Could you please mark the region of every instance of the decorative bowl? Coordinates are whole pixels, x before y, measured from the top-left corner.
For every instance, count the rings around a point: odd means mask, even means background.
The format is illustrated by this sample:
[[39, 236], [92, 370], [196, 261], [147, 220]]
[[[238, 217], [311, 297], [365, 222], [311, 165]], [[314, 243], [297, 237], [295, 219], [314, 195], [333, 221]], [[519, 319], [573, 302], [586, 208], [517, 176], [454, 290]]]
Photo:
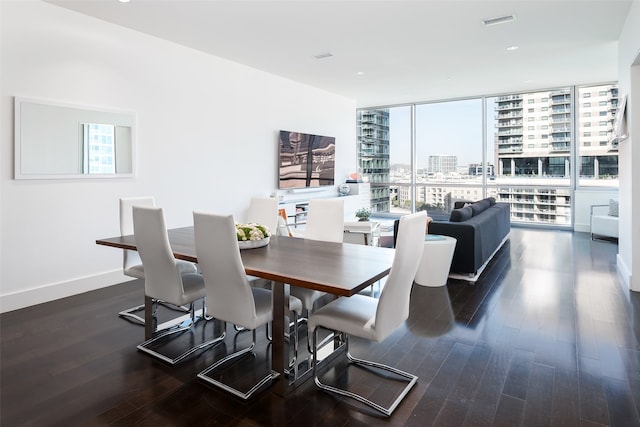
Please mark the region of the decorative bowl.
[[242, 250], [245, 249], [250, 249], [262, 247], [268, 245], [271, 237], [267, 237], [262, 239], [252, 240], [238, 241], [239, 248]]
[[349, 195], [351, 189], [349, 185], [345, 183], [342, 184], [338, 186], [338, 191], [340, 196], [345, 196]]

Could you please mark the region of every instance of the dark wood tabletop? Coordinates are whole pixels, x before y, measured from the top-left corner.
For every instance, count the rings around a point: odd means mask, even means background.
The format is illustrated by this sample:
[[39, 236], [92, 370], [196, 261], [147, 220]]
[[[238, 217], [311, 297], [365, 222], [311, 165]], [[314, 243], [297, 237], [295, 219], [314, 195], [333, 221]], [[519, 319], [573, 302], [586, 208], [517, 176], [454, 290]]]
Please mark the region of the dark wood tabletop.
[[[394, 255], [393, 249], [344, 243], [335, 243], [315, 241], [298, 238], [271, 236], [269, 245], [259, 248], [242, 250], [241, 255], [246, 273], [254, 276], [342, 296], [351, 296], [389, 274]], [[176, 258], [197, 263], [193, 226], [168, 230], [170, 244]], [[96, 244], [125, 249], [136, 250], [134, 235], [129, 235], [96, 240]]]

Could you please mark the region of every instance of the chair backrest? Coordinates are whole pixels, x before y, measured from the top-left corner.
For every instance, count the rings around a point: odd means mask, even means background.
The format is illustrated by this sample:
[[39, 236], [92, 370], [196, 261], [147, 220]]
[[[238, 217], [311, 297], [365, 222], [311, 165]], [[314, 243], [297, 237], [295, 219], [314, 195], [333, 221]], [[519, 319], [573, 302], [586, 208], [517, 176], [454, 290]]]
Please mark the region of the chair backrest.
[[260, 224], [266, 226], [272, 234], [276, 235], [278, 224], [278, 200], [270, 197], [252, 197], [250, 203], [247, 215], [247, 222]]
[[[154, 197], [136, 197], [134, 198], [120, 198], [119, 201], [120, 231], [121, 235], [130, 235], [134, 233], [132, 206], [139, 206], [154, 207], [155, 205]], [[138, 254], [136, 251], [123, 250], [123, 270], [127, 270], [129, 267], [142, 263]]]
[[378, 303], [374, 327], [378, 341], [382, 340], [390, 334], [408, 317], [411, 288], [422, 257], [427, 216], [425, 210], [417, 213], [401, 217], [394, 259], [390, 272]]
[[333, 198], [329, 199], [311, 199], [309, 203], [306, 225], [305, 224], [304, 238], [307, 239], [332, 242], [343, 242], [344, 236], [344, 200], [340, 198]]
[[171, 303], [181, 305], [184, 290], [180, 273], [169, 242], [163, 209], [150, 207], [132, 206], [133, 215], [134, 233], [137, 248], [144, 267], [145, 277], [145, 295]]
[[133, 206], [155, 207], [155, 202], [153, 197], [133, 197], [129, 198], [119, 198], [120, 218], [120, 231], [121, 235], [130, 235], [134, 233], [132, 209]]
[[204, 278], [207, 301], [207, 313], [217, 319], [232, 323], [250, 329], [254, 329], [258, 326], [255, 303], [249, 282], [245, 273], [237, 241], [235, 223], [232, 215], [220, 215], [198, 212], [193, 212], [194, 222], [196, 251], [199, 265]]

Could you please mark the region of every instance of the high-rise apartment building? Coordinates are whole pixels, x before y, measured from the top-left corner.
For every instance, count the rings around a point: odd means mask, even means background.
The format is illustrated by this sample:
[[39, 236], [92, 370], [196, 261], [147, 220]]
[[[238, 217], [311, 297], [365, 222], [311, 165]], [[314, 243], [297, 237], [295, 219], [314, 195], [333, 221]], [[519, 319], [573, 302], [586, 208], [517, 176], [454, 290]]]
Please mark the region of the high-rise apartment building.
[[430, 155], [428, 158], [428, 174], [446, 173], [450, 173], [457, 172], [457, 156], [453, 155]]
[[576, 95], [578, 99], [574, 101], [575, 111], [572, 112], [572, 95], [569, 89], [502, 96], [496, 99], [495, 162], [498, 176], [563, 177], [568, 179], [570, 172], [570, 166], [572, 131], [572, 113], [577, 116], [578, 133], [575, 137], [581, 162], [580, 176], [599, 178], [603, 174], [617, 175], [617, 147], [612, 146], [609, 142], [617, 105], [617, 87], [612, 85], [581, 87]]
[[389, 177], [390, 168], [389, 149], [389, 109], [379, 109], [375, 110], [362, 110], [357, 112], [357, 157], [359, 173], [371, 183], [371, 212], [389, 212], [390, 206]]
[[561, 177], [569, 176], [569, 167], [571, 124], [570, 93], [568, 89], [555, 92], [539, 92], [504, 96], [496, 98], [496, 133], [496, 160], [498, 176]]
[[578, 99], [579, 113], [577, 118], [578, 130], [577, 140], [579, 144], [580, 162], [580, 177], [599, 179], [618, 177], [618, 150], [617, 141], [613, 142], [611, 136], [613, 129], [618, 103], [618, 90], [617, 86], [608, 85], [606, 86], [581, 87], [577, 95]]
[[[495, 106], [495, 160], [497, 167], [497, 183], [538, 186], [542, 188], [524, 188], [500, 187], [496, 195], [499, 200], [511, 203], [512, 220], [517, 221], [567, 225], [571, 223], [571, 200], [569, 188], [571, 165], [572, 138], [577, 146], [579, 177], [587, 179], [600, 179], [604, 177], [617, 177], [618, 171], [617, 147], [613, 146], [609, 142], [617, 105], [617, 87], [613, 85], [579, 87], [573, 96], [569, 88], [551, 91], [509, 95], [497, 98]], [[572, 114], [576, 115], [577, 134], [572, 137], [573, 125]], [[529, 182], [526, 178], [536, 179]]]

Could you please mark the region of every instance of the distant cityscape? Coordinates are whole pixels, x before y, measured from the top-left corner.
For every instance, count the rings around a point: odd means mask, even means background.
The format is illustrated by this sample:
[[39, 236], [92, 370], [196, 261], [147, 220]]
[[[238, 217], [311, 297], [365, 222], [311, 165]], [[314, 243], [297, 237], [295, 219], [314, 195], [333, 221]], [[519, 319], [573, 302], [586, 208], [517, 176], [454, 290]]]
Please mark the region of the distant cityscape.
[[[571, 164], [572, 140], [576, 144], [579, 184], [593, 186], [617, 186], [618, 170], [618, 157], [617, 146], [611, 139], [618, 99], [617, 85], [577, 87], [573, 93], [570, 88], [530, 93], [516, 94], [491, 98], [494, 111], [487, 111], [488, 126], [494, 128], [492, 141], [487, 136], [488, 153], [485, 167], [482, 160], [460, 166], [457, 155], [448, 153], [427, 156], [427, 167], [417, 169], [414, 177], [410, 164], [390, 164], [390, 151], [406, 149], [390, 145], [390, 128], [389, 109], [359, 110], [357, 117], [358, 145], [358, 167], [362, 176], [371, 183], [371, 210], [380, 213], [409, 212], [415, 202], [416, 209], [426, 209], [431, 216], [448, 217], [455, 201], [482, 199], [486, 195], [511, 204], [512, 221], [567, 225], [571, 224]], [[445, 151], [446, 147], [428, 147], [432, 150]], [[469, 147], [470, 152], [478, 147]]]

